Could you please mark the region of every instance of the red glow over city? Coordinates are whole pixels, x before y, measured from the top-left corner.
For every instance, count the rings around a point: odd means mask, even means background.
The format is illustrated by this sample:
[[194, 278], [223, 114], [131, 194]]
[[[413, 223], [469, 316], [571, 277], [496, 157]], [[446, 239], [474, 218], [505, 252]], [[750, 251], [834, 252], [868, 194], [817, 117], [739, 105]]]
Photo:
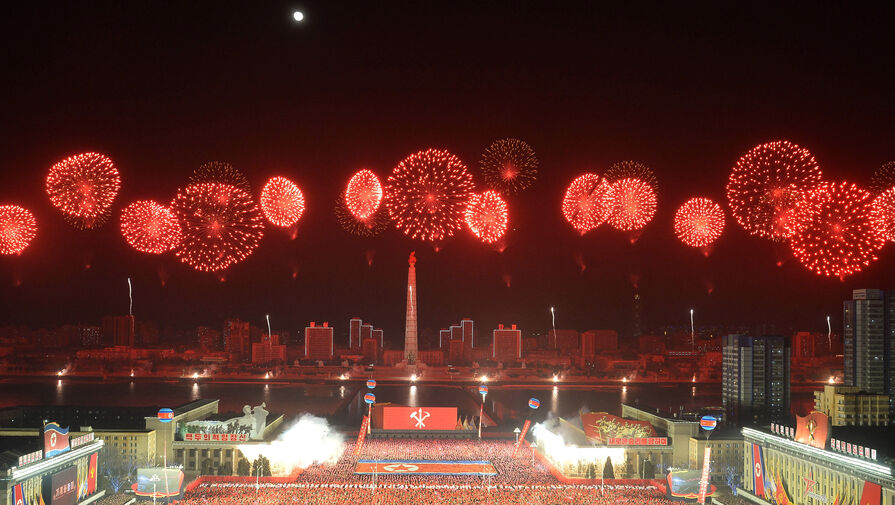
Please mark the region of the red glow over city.
[[494, 243], [503, 237], [506, 232], [508, 224], [508, 206], [498, 192], [492, 190], [479, 194], [474, 194], [470, 197], [465, 214], [465, 221], [470, 230], [485, 243]]
[[46, 180], [46, 189], [51, 203], [66, 216], [74, 226], [84, 228], [92, 228], [100, 226], [104, 223], [121, 186], [121, 180], [118, 170], [110, 159], [102, 154], [89, 152], [64, 159], [52, 166]]
[[28, 246], [35, 237], [38, 231], [37, 222], [34, 216], [29, 210], [17, 205], [0, 205], [0, 254], [5, 255], [17, 255], [22, 253]]
[[122, 235], [131, 246], [138, 251], [153, 254], [161, 254], [172, 249], [179, 243], [181, 236], [180, 224], [171, 209], [151, 200], [140, 200], [130, 204], [121, 211], [120, 226]]
[[261, 210], [268, 221], [275, 226], [287, 228], [296, 225], [304, 213], [305, 207], [305, 200], [302, 192], [298, 186], [286, 177], [277, 176], [268, 180], [262, 191], [260, 199]]

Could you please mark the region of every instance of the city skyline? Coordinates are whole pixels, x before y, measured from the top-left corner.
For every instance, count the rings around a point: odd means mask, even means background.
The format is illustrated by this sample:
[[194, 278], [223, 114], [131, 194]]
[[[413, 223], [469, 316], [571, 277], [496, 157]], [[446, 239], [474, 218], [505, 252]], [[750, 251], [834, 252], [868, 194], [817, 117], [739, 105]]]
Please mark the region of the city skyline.
[[[390, 338], [403, 330], [403, 258], [417, 250], [420, 328], [437, 328], [465, 316], [491, 328], [503, 323], [547, 330], [552, 306], [560, 328], [627, 330], [633, 322], [633, 283], [640, 293], [644, 328], [686, 323], [693, 307], [698, 325], [741, 324], [824, 331], [826, 315], [841, 329], [840, 303], [855, 288], [889, 288], [879, 283], [895, 273], [895, 257], [889, 244], [866, 270], [842, 281], [817, 277], [788, 256], [788, 246], [748, 236], [733, 220], [725, 203], [726, 230], [708, 257], [678, 242], [672, 231], [673, 210], [690, 197], [704, 195], [724, 203], [724, 183], [737, 158], [757, 144], [785, 138], [811, 150], [827, 177], [867, 185], [874, 170], [891, 159], [892, 125], [880, 119], [893, 105], [883, 97], [887, 64], [866, 65], [883, 45], [872, 45], [853, 60], [849, 40], [863, 19], [851, 16], [843, 33], [819, 35], [806, 25], [841, 17], [837, 11], [779, 11], [779, 22], [798, 20], [799, 43], [781, 45], [776, 37], [754, 38], [745, 50], [739, 43], [755, 22], [774, 26], [770, 20], [732, 18], [714, 27], [682, 18], [680, 28], [668, 28], [665, 17], [679, 12], [593, 11], [585, 23], [569, 12], [551, 11], [568, 28], [563, 34], [541, 24], [529, 40], [510, 32], [497, 60], [479, 51], [505, 19], [535, 27], [531, 10], [481, 7], [477, 20], [442, 11], [428, 19], [437, 27], [464, 26], [466, 39], [450, 42], [420, 32], [413, 46], [381, 29], [429, 12], [425, 6], [399, 16], [359, 7], [314, 5], [307, 8], [311, 22], [297, 29], [273, 14], [284, 5], [271, 4], [259, 10], [183, 8], [178, 22], [166, 25], [166, 43], [153, 47], [185, 81], [168, 80], [154, 65], [128, 67], [127, 58], [142, 61], [159, 12], [133, 17], [108, 35], [76, 36], [111, 15], [67, 8], [41, 17], [41, 39], [29, 49], [46, 67], [17, 74], [4, 85], [17, 99], [6, 113], [24, 119], [3, 139], [0, 200], [21, 202], [34, 211], [41, 228], [25, 255], [0, 258], [1, 322], [38, 326], [99, 320], [105, 314], [127, 314], [126, 278], [134, 279], [135, 316], [178, 326], [208, 325], [233, 316], [259, 324], [269, 313], [277, 326], [299, 328], [310, 320], [346, 321], [353, 315], [378, 322]], [[445, 148], [460, 157], [475, 173], [480, 154], [493, 140], [516, 136], [531, 144], [540, 160], [539, 177], [529, 189], [509, 200], [510, 227], [504, 252], [497, 252], [464, 230], [437, 251], [392, 229], [375, 238], [354, 238], [340, 227], [333, 209], [339, 192], [354, 171], [369, 167], [383, 179], [406, 154], [430, 147]], [[226, 159], [246, 174], [256, 198], [268, 176], [287, 175], [305, 192], [306, 208], [295, 237], [269, 228], [257, 252], [226, 272], [226, 282], [191, 269], [172, 256], [146, 256], [131, 249], [118, 233], [118, 213], [129, 202], [146, 197], [168, 202], [201, 162]], [[613, 162], [638, 159], [654, 170], [660, 186], [657, 214], [633, 245], [626, 234], [603, 227], [582, 237], [564, 221], [558, 205], [567, 184], [582, 171], [604, 173]], [[46, 201], [41, 187], [49, 166], [67, 155], [92, 150], [107, 153], [122, 170], [122, 189], [108, 223], [97, 231], [74, 230]], [[232, 60], [197, 67], [196, 57], [210, 50], [230, 51]], [[753, 77], [741, 80], [717, 75], [718, 60]], [[436, 78], [416, 65], [429, 57], [444, 70]], [[632, 41], [621, 53], [603, 51], [605, 43], [621, 39]], [[119, 76], [126, 85], [103, 89], [99, 75]], [[220, 82], [214, 77], [232, 66], [251, 70]], [[557, 78], [569, 85], [563, 98], [548, 92]], [[32, 13], [22, 6], [20, 31], [32, 29]], [[463, 86], [472, 74], [487, 84], [487, 91]], [[389, 54], [356, 49], [359, 38]], [[823, 65], [829, 59], [848, 62], [838, 73]], [[393, 91], [421, 79], [426, 86], [404, 93]], [[602, 30], [583, 30], [588, 22], [597, 22]], [[716, 42], [710, 50], [699, 42], [705, 37]], [[880, 37], [871, 30], [861, 30], [863, 38]], [[224, 38], [213, 25], [230, 27]], [[263, 83], [243, 74], [263, 74]], [[370, 83], [358, 89], [346, 82]], [[85, 66], [71, 66], [82, 55]], [[52, 103], [69, 103], [63, 112]], [[783, 75], [789, 87], [777, 88]]]

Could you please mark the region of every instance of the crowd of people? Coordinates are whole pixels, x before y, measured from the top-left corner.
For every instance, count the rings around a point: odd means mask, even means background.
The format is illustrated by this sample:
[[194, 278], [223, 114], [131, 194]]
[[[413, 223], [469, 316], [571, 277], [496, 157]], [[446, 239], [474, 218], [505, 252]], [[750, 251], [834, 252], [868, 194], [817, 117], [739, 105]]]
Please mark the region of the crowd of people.
[[379, 481], [397, 481], [410, 484], [446, 483], [455, 485], [488, 483], [509, 485], [518, 484], [549, 484], [557, 482], [548, 469], [531, 456], [530, 449], [522, 448], [516, 458], [512, 457], [514, 446], [513, 442], [460, 439], [367, 439], [359, 456], [354, 456], [354, 442], [347, 443], [342, 455], [336, 463], [311, 466], [298, 476], [298, 482], [314, 483], [325, 482], [366, 483], [371, 481], [371, 475], [360, 475], [353, 473], [359, 459], [371, 460], [474, 460], [491, 462], [498, 474], [492, 477], [451, 475], [376, 474]]
[[[337, 461], [314, 465], [301, 472], [294, 482], [284, 484], [239, 482], [206, 482], [188, 492], [182, 501], [182, 505], [339, 505], [348, 504], [405, 505], [419, 502], [428, 505], [492, 504], [503, 505], [555, 505], [564, 504], [597, 505], [666, 505], [671, 503], [657, 487], [650, 485], [567, 485], [560, 482], [525, 448], [513, 459], [514, 443], [505, 441], [424, 439], [368, 439], [359, 456], [354, 456], [354, 442], [346, 443], [342, 454]], [[413, 460], [446, 461], [474, 460], [490, 462], [498, 472], [497, 476], [423, 475], [382, 473], [375, 476], [354, 474], [358, 460]]]
[[367, 503], [373, 505], [405, 505], [415, 503], [423, 503], [427, 505], [479, 505], [668, 505], [672, 504], [657, 489], [639, 486], [571, 486], [556, 485], [546, 486], [470, 486], [391, 484], [378, 485], [374, 488], [371, 484], [328, 485], [324, 484], [278, 484], [256, 487], [250, 484], [234, 484], [221, 483], [204, 485], [191, 492], [181, 503], [187, 505], [358, 505]]

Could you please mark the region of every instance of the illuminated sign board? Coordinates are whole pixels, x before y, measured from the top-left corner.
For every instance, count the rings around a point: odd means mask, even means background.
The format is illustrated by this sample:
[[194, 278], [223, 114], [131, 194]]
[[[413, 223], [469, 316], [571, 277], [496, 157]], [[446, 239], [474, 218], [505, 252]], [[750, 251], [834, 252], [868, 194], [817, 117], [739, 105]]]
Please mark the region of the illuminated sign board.
[[183, 435], [184, 441], [218, 442], [247, 442], [249, 439], [249, 434], [244, 433], [240, 434], [226, 434], [228, 433], [220, 434], [198, 433], [186, 433]]
[[667, 446], [667, 437], [647, 437], [645, 438], [611, 438], [607, 439], [607, 445], [614, 446]]

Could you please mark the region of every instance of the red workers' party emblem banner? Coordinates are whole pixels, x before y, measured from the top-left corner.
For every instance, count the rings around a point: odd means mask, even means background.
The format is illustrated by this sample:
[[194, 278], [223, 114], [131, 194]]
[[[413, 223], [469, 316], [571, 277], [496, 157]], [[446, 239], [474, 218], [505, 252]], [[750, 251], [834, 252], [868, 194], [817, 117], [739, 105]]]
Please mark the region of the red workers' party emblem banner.
[[881, 485], [866, 481], [864, 483], [859, 505], [880, 505], [881, 501]]
[[409, 407], [387, 406], [383, 408], [383, 429], [388, 430], [455, 430], [457, 423], [457, 407]]
[[88, 468], [87, 485], [87, 496], [93, 493], [96, 491], [97, 483], [98, 453], [94, 453], [90, 456]]
[[489, 461], [438, 461], [416, 460], [359, 460], [355, 470], [355, 474], [368, 475], [374, 474], [415, 475], [473, 475], [478, 476], [497, 475], [497, 471]]
[[821, 412], [815, 411], [806, 416], [797, 416], [797, 424], [795, 436], [795, 441], [822, 449], [825, 448], [829, 433], [829, 417]]

